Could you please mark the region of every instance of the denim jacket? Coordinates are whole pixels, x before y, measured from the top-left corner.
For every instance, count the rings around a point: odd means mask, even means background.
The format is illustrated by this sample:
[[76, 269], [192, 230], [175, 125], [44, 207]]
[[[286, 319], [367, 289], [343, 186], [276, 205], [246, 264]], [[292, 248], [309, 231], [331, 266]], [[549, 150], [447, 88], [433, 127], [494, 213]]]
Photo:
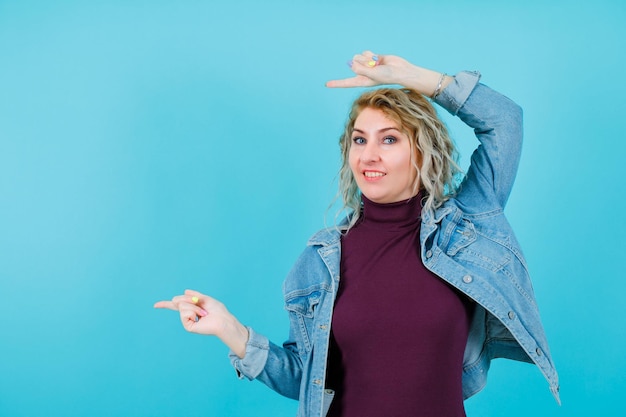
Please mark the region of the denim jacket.
[[[424, 213], [420, 233], [421, 257], [427, 268], [475, 301], [476, 306], [465, 351], [462, 380], [464, 397], [468, 398], [485, 387], [490, 361], [499, 357], [535, 363], [544, 375], [554, 396], [558, 402], [558, 377], [549, 351], [524, 257], [503, 211], [514, 181], [521, 152], [522, 134], [522, 112], [520, 107], [504, 96], [479, 83], [480, 74], [472, 72], [460, 72], [455, 79], [434, 101], [473, 128], [480, 144], [471, 157], [471, 165], [456, 195], [431, 215]], [[240, 377], [259, 380], [282, 395], [299, 400], [298, 417], [320, 417], [325, 416], [334, 392], [325, 389], [325, 374], [333, 308], [340, 280], [340, 234], [334, 227], [316, 232], [284, 281], [285, 306], [290, 318], [290, 337], [281, 348], [251, 329], [243, 360], [231, 353], [230, 358]]]

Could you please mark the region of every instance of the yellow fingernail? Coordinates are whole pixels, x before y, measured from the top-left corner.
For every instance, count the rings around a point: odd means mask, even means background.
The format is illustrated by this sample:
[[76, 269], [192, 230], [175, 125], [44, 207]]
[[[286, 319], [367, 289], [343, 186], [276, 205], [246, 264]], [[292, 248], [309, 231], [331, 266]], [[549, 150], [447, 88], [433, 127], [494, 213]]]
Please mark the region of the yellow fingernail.
[[198, 302], [199, 300], [199, 298], [195, 296], [191, 298], [193, 299], [192, 300], [194, 304]]
[[368, 62], [368, 66], [370, 67], [374, 67], [376, 64], [376, 62], [372, 60]]

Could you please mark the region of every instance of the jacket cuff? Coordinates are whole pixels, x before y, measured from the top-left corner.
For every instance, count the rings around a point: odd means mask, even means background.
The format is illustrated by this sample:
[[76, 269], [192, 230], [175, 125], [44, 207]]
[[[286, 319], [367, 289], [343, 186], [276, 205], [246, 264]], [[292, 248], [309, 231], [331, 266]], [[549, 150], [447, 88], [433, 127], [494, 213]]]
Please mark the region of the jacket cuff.
[[449, 84], [434, 100], [434, 101], [453, 115], [456, 116], [459, 110], [464, 104], [473, 90], [480, 80], [480, 73], [476, 71], [463, 71], [458, 73], [454, 77], [454, 81]]
[[246, 347], [244, 358], [240, 358], [231, 350], [229, 353], [229, 357], [232, 365], [236, 370], [238, 378], [243, 379], [244, 377], [250, 380], [255, 379], [263, 370], [267, 361], [269, 350], [269, 340], [264, 336], [253, 331], [253, 328], [247, 327], [249, 334], [249, 338]]

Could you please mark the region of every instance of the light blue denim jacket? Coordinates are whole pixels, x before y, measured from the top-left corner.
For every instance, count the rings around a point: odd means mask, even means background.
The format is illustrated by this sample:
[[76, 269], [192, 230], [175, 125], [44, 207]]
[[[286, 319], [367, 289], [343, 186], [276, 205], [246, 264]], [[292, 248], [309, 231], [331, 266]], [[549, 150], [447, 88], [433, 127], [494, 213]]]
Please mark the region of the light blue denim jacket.
[[[420, 238], [422, 260], [427, 268], [477, 302], [465, 352], [462, 381], [464, 397], [467, 398], [484, 388], [491, 359], [500, 357], [535, 363], [544, 375], [558, 402], [558, 378], [549, 351], [524, 257], [503, 211], [514, 181], [521, 152], [522, 136], [522, 109], [509, 99], [478, 82], [481, 75], [473, 72], [460, 72], [455, 79], [434, 101], [473, 128], [480, 144], [472, 155], [470, 168], [457, 194], [431, 215], [423, 214]], [[241, 378], [258, 379], [280, 394], [299, 400], [298, 417], [324, 417], [332, 399], [333, 392], [324, 389], [328, 347], [334, 301], [340, 281], [340, 233], [334, 228], [328, 228], [314, 235], [288, 275], [284, 284], [285, 305], [290, 317], [290, 337], [281, 348], [251, 329], [245, 357], [241, 360], [231, 352], [230, 359]]]

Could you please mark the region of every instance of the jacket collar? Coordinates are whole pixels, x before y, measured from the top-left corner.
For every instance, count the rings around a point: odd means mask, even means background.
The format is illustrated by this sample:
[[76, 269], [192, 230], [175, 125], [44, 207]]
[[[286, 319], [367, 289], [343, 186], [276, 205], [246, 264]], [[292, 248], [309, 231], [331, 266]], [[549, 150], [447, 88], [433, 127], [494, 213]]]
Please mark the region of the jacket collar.
[[[307, 246], [331, 246], [339, 243], [341, 236], [341, 232], [338, 228], [348, 223], [345, 217], [336, 227], [329, 227], [321, 230], [314, 234], [307, 242]], [[445, 204], [435, 211], [434, 215], [427, 212], [423, 212], [422, 227], [427, 234], [436, 228], [435, 224], [440, 222], [444, 217], [450, 213], [453, 209], [449, 204]]]

